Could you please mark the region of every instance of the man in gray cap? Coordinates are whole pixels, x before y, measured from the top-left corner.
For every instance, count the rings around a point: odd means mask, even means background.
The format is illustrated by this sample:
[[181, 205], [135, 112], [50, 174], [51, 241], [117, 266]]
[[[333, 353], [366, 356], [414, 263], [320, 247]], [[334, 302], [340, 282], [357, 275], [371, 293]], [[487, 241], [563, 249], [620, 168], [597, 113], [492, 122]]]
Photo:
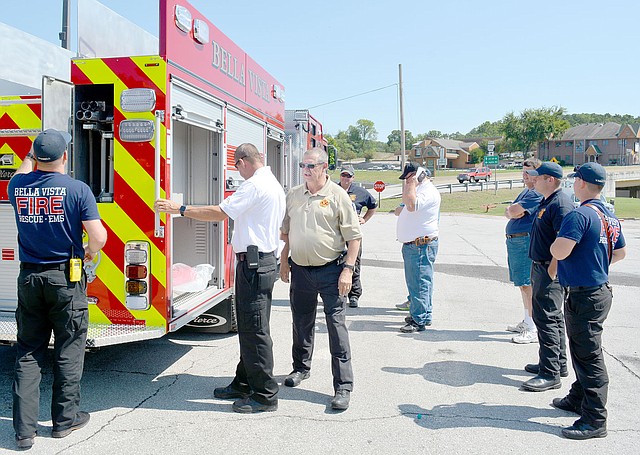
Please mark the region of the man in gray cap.
[[565, 333], [565, 326], [562, 311], [564, 292], [556, 276], [557, 260], [552, 256], [550, 248], [556, 237], [565, 216], [574, 209], [572, 201], [560, 188], [563, 175], [562, 166], [553, 162], [544, 162], [536, 169], [525, 170], [527, 174], [534, 177], [534, 189], [543, 196], [532, 225], [529, 255], [533, 263], [531, 274], [533, 319], [538, 332], [539, 352], [538, 363], [525, 365], [525, 370], [537, 376], [523, 383], [522, 387], [526, 390], [538, 392], [561, 388], [561, 377], [568, 376]]
[[[13, 389], [13, 421], [17, 447], [26, 450], [33, 445], [38, 425], [41, 370], [52, 333], [54, 337], [53, 357], [55, 361], [51, 410], [53, 438], [62, 438], [85, 426], [89, 420], [89, 414], [79, 410], [80, 390], [88, 325], [88, 303], [86, 295], [86, 275], [82, 267], [82, 260], [91, 261], [106, 242], [107, 232], [101, 222], [94, 195], [85, 183], [75, 180], [65, 173], [67, 158], [67, 145], [71, 139], [69, 133], [48, 129], [38, 135], [33, 144], [33, 150], [29, 152], [9, 183], [8, 194], [14, 208], [18, 233], [20, 268], [17, 284], [18, 305], [16, 310], [17, 332], [17, 348]], [[88, 244], [83, 246], [83, 228], [88, 232]]]
[[408, 298], [410, 315], [405, 318], [405, 325], [399, 330], [404, 333], [412, 333], [422, 331], [432, 323], [432, 307], [434, 264], [438, 249], [438, 238], [439, 230], [438, 225], [441, 197], [439, 192], [432, 183], [430, 179], [430, 171], [410, 161], [405, 167], [400, 179], [405, 181], [402, 194], [402, 205], [396, 209], [395, 213], [398, 217], [397, 224], [397, 239], [403, 244], [402, 251], [406, 284], [408, 289]]
[[[358, 215], [360, 224], [363, 225], [372, 217], [376, 210], [377, 206], [375, 199], [371, 193], [362, 187], [353, 184], [355, 172], [353, 167], [349, 165], [342, 166], [340, 174], [340, 186], [347, 191], [355, 210]], [[362, 293], [362, 288], [360, 280], [360, 266], [362, 250], [362, 242], [356, 260], [351, 289], [348, 296], [350, 307], [354, 308], [358, 307], [358, 303]], [[361, 213], [363, 208], [366, 208], [365, 214]]]

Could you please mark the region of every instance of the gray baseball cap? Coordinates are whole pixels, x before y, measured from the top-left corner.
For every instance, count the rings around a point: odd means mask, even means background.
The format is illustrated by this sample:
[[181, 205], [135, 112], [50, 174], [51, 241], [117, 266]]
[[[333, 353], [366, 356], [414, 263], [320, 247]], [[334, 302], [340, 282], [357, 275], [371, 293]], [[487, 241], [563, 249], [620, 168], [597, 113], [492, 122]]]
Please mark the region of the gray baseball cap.
[[72, 138], [69, 133], [52, 129], [47, 129], [39, 134], [33, 142], [33, 146], [34, 154], [37, 160], [43, 162], [52, 162], [61, 158]]

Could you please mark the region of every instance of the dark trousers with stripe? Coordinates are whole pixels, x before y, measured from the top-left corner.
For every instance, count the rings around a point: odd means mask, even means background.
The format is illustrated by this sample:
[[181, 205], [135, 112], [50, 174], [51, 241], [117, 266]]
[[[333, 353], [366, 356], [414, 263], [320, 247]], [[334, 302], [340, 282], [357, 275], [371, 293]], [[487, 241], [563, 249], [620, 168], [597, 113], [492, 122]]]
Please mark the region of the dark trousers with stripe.
[[339, 295], [338, 286], [338, 279], [344, 267], [333, 262], [319, 267], [301, 267], [290, 260], [291, 271], [290, 302], [293, 320], [293, 345], [292, 349], [293, 369], [297, 371], [305, 372], [310, 370], [314, 345], [315, 326], [318, 301], [318, 294], [322, 298], [329, 341], [334, 390], [343, 390], [353, 391], [353, 377], [349, 338], [346, 322], [345, 311], [345, 299]]
[[552, 280], [548, 273], [548, 264], [541, 264], [533, 262], [531, 273], [533, 300], [533, 319], [537, 329], [539, 344], [539, 375], [548, 379], [560, 378], [560, 369], [567, 364], [565, 329], [565, 325], [562, 310], [562, 306], [564, 298], [564, 291], [557, 278]]
[[577, 379], [572, 385], [568, 397], [571, 402], [582, 407], [581, 420], [595, 427], [602, 427], [606, 422], [607, 414], [606, 407], [609, 380], [602, 350], [602, 338], [603, 324], [610, 310], [613, 296], [611, 287], [607, 284], [591, 288], [570, 290], [565, 303], [565, 317], [571, 358]]
[[273, 368], [274, 364], [272, 339], [270, 335], [270, 318], [273, 288], [277, 275], [275, 254], [261, 254], [258, 263], [258, 268], [250, 269], [246, 260], [238, 260], [236, 267], [235, 283], [238, 336], [240, 347], [240, 360], [237, 366], [235, 377], [231, 385], [234, 389], [249, 393], [254, 400], [265, 405], [277, 404], [278, 385], [273, 376]]
[[17, 279], [18, 305], [16, 312], [17, 330], [17, 353], [13, 386], [13, 423], [16, 435], [22, 437], [33, 436], [37, 430], [39, 411], [41, 374], [52, 332], [54, 336], [53, 357], [54, 361], [51, 412], [53, 430], [60, 431], [71, 427], [79, 410], [80, 394], [80, 385], [83, 369], [88, 323], [88, 305], [86, 295], [86, 277], [84, 273], [80, 282], [69, 282], [67, 268], [62, 269], [38, 270], [22, 268]]

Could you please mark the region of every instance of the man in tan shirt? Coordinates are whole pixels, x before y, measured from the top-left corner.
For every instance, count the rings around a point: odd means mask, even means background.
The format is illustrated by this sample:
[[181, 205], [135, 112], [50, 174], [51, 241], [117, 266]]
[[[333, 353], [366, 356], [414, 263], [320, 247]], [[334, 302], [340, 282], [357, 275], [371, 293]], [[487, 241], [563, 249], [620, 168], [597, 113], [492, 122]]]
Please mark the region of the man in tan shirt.
[[[343, 410], [348, 409], [353, 383], [349, 339], [345, 319], [345, 308], [346, 298], [352, 285], [352, 276], [362, 237], [358, 217], [346, 192], [338, 185], [330, 180], [326, 172], [328, 159], [325, 151], [316, 147], [306, 152], [300, 165], [305, 183], [290, 190], [286, 200], [286, 211], [281, 230], [285, 245], [281, 257], [280, 276], [283, 282], [288, 282], [291, 273], [290, 303], [293, 317], [293, 371], [285, 378], [284, 386], [296, 387], [310, 376], [318, 293], [322, 298], [329, 338], [329, 344], [332, 360], [332, 370], [335, 395], [331, 403], [332, 409]], [[346, 242], [350, 242], [345, 255]], [[288, 262], [289, 251], [291, 256]]]

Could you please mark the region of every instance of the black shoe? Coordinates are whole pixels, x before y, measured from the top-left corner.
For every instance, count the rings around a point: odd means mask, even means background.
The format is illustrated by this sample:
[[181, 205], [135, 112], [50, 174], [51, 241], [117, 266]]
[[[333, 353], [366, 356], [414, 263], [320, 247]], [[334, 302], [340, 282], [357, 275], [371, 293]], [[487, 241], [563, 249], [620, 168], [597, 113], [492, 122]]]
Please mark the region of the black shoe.
[[63, 438], [67, 436], [76, 430], [83, 428], [89, 422], [90, 418], [90, 414], [83, 411], [79, 411], [76, 415], [74, 422], [71, 426], [65, 429], [61, 430], [52, 430], [52, 438]]
[[302, 381], [310, 377], [310, 372], [293, 371], [286, 377], [284, 381], [284, 385], [290, 387], [295, 387], [299, 385]]
[[[413, 320], [411, 316], [409, 315], [404, 318], [405, 323], [410, 324]], [[431, 326], [431, 321], [428, 321], [423, 325], [427, 326]]]
[[247, 393], [240, 391], [230, 385], [225, 387], [219, 387], [214, 389], [214, 397], [221, 399], [236, 399], [240, 398], [240, 399], [249, 397], [251, 393]]
[[555, 408], [580, 415], [582, 414], [581, 405], [575, 405], [568, 397], [556, 398], [552, 399], [552, 404]]
[[342, 389], [336, 391], [334, 397], [331, 402], [331, 408], [335, 410], [344, 410], [348, 409], [349, 404], [350, 400], [350, 391]]
[[35, 437], [35, 433], [33, 436], [23, 437], [19, 437], [17, 434], [15, 437], [16, 444], [18, 449], [24, 450], [29, 449], [33, 446]]
[[571, 426], [567, 428], [562, 429], [562, 435], [568, 439], [581, 440], [593, 438], [603, 438], [607, 436], [606, 424], [602, 426], [597, 428], [578, 420]]
[[522, 386], [525, 389], [530, 391], [539, 392], [545, 391], [553, 389], [557, 389], [561, 387], [561, 383], [560, 379], [549, 379], [539, 376], [535, 376], [535, 377], [523, 383]]
[[235, 401], [232, 406], [233, 411], [240, 413], [250, 413], [265, 412], [276, 411], [278, 407], [277, 403], [267, 405], [260, 403], [249, 397], [247, 397], [242, 399]]
[[350, 297], [349, 300], [349, 307], [353, 308], [357, 308], [358, 306], [358, 297]]
[[[539, 371], [539, 364], [529, 364], [525, 365], [524, 370], [530, 373], [538, 375]], [[560, 368], [560, 377], [568, 377], [569, 373], [568, 374], [568, 369], [566, 365], [565, 365]]]

